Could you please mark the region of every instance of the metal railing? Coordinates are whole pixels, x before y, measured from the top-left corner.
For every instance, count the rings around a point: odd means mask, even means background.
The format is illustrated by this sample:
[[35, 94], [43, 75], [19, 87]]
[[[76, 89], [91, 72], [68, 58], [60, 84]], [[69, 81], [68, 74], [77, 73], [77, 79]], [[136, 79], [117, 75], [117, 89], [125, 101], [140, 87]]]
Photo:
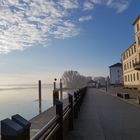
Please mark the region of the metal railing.
[[69, 94], [68, 98], [69, 102], [63, 109], [63, 103], [57, 99], [56, 100], [55, 102], [56, 106], [56, 115], [46, 124], [31, 138], [30, 137], [30, 126], [31, 126], [30, 122], [25, 119], [19, 115], [12, 116], [12, 119], [6, 119], [1, 121], [1, 140], [63, 140], [64, 134], [65, 133], [64, 130], [65, 120], [67, 120], [68, 124], [67, 129], [69, 130], [73, 130], [74, 128], [74, 118], [77, 118], [78, 116], [78, 112], [80, 111], [80, 107], [81, 105], [87, 89], [86, 87], [84, 88], [77, 90], [79, 91], [74, 92], [74, 96], [70, 94]]
[[49, 135], [49, 133], [58, 129], [59, 129], [59, 125], [55, 122], [57, 122], [59, 118], [59, 116], [57, 115], [49, 121], [44, 127], [40, 129], [40, 131], [34, 135], [31, 139], [32, 140], [38, 140], [42, 138], [43, 137], [47, 137], [45, 136]]

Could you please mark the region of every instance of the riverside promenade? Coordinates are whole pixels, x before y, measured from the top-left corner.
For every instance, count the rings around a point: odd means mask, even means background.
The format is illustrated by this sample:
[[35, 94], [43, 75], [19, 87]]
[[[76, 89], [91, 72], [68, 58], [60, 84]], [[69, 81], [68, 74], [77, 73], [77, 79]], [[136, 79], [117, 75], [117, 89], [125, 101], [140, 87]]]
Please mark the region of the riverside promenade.
[[86, 95], [80, 110], [79, 116], [77, 120], [75, 120], [74, 125], [74, 131], [69, 132], [69, 136], [68, 136], [67, 140], [140, 140], [140, 107], [137, 107], [124, 101], [119, 98], [106, 93], [101, 91], [97, 89], [89, 88]]

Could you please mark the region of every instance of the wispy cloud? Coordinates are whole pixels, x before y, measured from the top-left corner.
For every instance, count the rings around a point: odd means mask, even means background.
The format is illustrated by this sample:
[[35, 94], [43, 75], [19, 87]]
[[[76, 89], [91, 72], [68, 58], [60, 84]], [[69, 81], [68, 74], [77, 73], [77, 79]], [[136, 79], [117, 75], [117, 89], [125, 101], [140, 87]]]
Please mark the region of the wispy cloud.
[[65, 21], [62, 26], [58, 26], [56, 27], [57, 29], [51, 32], [53, 33], [51, 33], [54, 37], [55, 38], [64, 39], [70, 37], [78, 35], [80, 30], [78, 29], [76, 29], [76, 25], [72, 23], [69, 21]]
[[82, 22], [92, 20], [92, 16], [83, 16], [79, 18], [79, 21]]
[[83, 9], [84, 11], [88, 10], [92, 10], [94, 8], [94, 4], [89, 1], [85, 1], [83, 5]]
[[[80, 29], [78, 27], [78, 22], [82, 22], [87, 21], [92, 19], [92, 17], [90, 16], [83, 17], [85, 11], [86, 13], [86, 10], [93, 10], [94, 6], [103, 4], [107, 6], [108, 7], [116, 9], [118, 13], [119, 13], [127, 9], [129, 5], [129, 1], [127, 0], [82, 0], [84, 1], [78, 0], [37, 0], [0, 0], [0, 53], [8, 53], [14, 50], [23, 50], [29, 47], [35, 46], [36, 45], [40, 45], [44, 46], [46, 44], [53, 38], [65, 39], [66, 38], [75, 36], [79, 34], [80, 33]], [[73, 14], [77, 12], [77, 9], [81, 14], [80, 19], [77, 15], [77, 21], [73, 17], [72, 13]]]
[[55, 35], [52, 37], [57, 38], [62, 38], [71, 37], [77, 35], [79, 32], [79, 30], [73, 22], [74, 21], [69, 21], [66, 19], [62, 19], [69, 16], [68, 9], [78, 8], [78, 4], [79, 3], [74, 0], [61, 0], [57, 2], [58, 3], [52, 1], [36, 0], [31, 1], [29, 0], [1, 0], [0, 3], [0, 53], [8, 53], [14, 50], [23, 50], [29, 47], [40, 44], [45, 44], [49, 41], [50, 35]]
[[108, 0], [107, 2], [107, 6], [113, 8], [115, 8], [117, 11], [117, 13], [120, 13], [127, 9], [129, 7], [130, 1], [126, 0], [117, 0], [119, 1], [112, 0]]
[[65, 8], [66, 9], [70, 9], [79, 8], [79, 5], [78, 0], [60, 0], [59, 4]]
[[88, 0], [84, 2], [83, 6], [83, 10], [92, 10], [93, 9], [95, 5], [105, 5], [110, 8], [113, 8], [117, 10], [117, 13], [120, 13], [127, 9], [130, 3], [130, 0]]
[[90, 0], [92, 3], [96, 4], [100, 4], [104, 1], [102, 0]]

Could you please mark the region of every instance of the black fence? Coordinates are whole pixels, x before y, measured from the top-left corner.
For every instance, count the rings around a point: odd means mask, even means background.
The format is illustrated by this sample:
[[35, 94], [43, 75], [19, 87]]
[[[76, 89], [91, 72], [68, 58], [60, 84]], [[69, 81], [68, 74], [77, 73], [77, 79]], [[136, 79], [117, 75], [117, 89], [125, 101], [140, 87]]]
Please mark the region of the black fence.
[[56, 110], [56, 114], [48, 123], [44, 125], [44, 127], [39, 130], [31, 139], [30, 136], [30, 131], [31, 123], [18, 114], [11, 117], [11, 119], [8, 119], [10, 118], [1, 121], [1, 140], [63, 140], [69, 130], [72, 131], [74, 128], [74, 118], [77, 118], [78, 116], [78, 112], [80, 111], [80, 107], [81, 105], [87, 89], [87, 87], [83, 88], [78, 90], [79, 91], [74, 92], [74, 96], [70, 94], [68, 95], [69, 103], [64, 107], [63, 108], [63, 104], [57, 97], [55, 100]]

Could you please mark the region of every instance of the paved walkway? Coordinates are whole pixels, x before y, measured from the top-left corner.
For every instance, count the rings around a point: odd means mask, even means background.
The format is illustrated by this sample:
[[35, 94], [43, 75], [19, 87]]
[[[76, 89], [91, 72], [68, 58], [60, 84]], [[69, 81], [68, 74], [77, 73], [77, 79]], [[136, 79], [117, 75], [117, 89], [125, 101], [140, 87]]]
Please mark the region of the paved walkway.
[[123, 101], [116, 97], [114, 97], [110, 95], [100, 91], [96, 89], [88, 89], [88, 91], [83, 103], [81, 109], [78, 120], [75, 120], [75, 127], [74, 131], [70, 132], [68, 140], [140, 140], [140, 108], [132, 105]]

